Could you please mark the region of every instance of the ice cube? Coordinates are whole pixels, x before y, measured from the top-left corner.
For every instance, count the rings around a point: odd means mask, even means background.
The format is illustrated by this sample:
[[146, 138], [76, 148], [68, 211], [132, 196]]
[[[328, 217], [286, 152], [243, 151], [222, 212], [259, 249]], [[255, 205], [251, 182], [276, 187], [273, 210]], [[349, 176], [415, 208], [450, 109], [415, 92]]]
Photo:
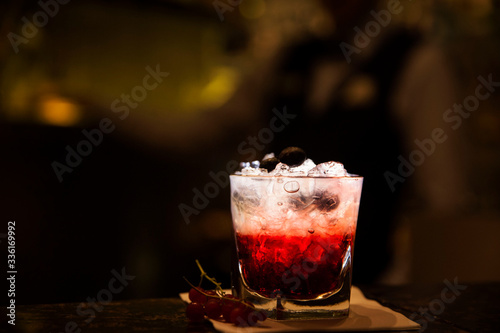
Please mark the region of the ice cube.
[[303, 210], [305, 209], [314, 201], [312, 197], [307, 197], [303, 195], [299, 195], [297, 196], [293, 196], [289, 198], [288, 202], [291, 209], [298, 211], [299, 210]]
[[337, 162], [332, 161], [328, 162], [325, 162], [317, 165], [309, 171], [308, 176], [315, 177], [343, 177], [348, 176], [347, 172], [344, 168], [343, 164]]
[[315, 203], [319, 210], [328, 212], [333, 210], [337, 208], [339, 205], [340, 201], [337, 195], [324, 191], [324, 192], [317, 193], [314, 195]]
[[264, 171], [267, 173], [267, 170], [258, 168], [254, 168], [249, 166], [247, 167], [246, 167], [241, 170], [241, 174], [247, 176], [257, 176], [262, 175]]
[[233, 201], [238, 207], [244, 211], [249, 211], [250, 208], [254, 208], [259, 206], [260, 204], [260, 198], [254, 189], [242, 189], [239, 191], [234, 191], [232, 195], [233, 199]]
[[317, 165], [310, 159], [306, 159], [301, 165], [294, 167], [290, 168], [290, 170], [289, 170], [291, 174], [301, 176], [305, 176], [309, 174], [307, 173]]
[[265, 155], [262, 159], [263, 160], [274, 158], [275, 158], [275, 154], [273, 153], [269, 153]]
[[287, 165], [283, 163], [278, 163], [275, 168], [275, 169], [270, 172], [269, 171], [269, 175], [276, 176], [287, 176], [289, 173], [290, 167]]

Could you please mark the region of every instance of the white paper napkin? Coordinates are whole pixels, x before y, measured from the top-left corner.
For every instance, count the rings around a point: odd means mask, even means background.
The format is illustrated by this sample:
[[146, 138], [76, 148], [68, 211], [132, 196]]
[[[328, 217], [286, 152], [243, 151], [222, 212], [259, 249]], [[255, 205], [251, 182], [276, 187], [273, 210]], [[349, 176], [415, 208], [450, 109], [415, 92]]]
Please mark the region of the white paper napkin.
[[[412, 321], [401, 314], [381, 305], [377, 301], [366, 299], [359, 288], [353, 286], [351, 292], [351, 300], [349, 316], [345, 319], [340, 320], [336, 319], [289, 321], [277, 321], [268, 319], [253, 327], [238, 327], [234, 325], [219, 321], [211, 320], [214, 327], [219, 331], [226, 333], [243, 333], [259, 332], [263, 333], [274, 332], [307, 331], [369, 331], [392, 330], [418, 330], [420, 325]], [[189, 302], [188, 293], [183, 293], [179, 295], [185, 302]]]

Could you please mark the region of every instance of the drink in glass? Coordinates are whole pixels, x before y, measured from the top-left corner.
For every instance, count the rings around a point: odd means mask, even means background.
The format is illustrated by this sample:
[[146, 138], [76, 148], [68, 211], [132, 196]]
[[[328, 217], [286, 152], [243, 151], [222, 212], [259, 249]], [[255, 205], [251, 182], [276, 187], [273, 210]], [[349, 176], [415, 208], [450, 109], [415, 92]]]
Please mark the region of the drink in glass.
[[293, 169], [280, 162], [272, 172], [256, 168], [247, 168], [237, 174], [230, 176], [231, 188], [231, 207], [237, 254], [237, 273], [234, 277], [236, 291], [239, 296], [254, 303], [256, 307], [265, 311], [273, 319], [296, 319], [343, 318], [348, 315], [350, 295], [352, 266], [352, 256], [363, 177], [348, 174], [340, 163], [329, 162], [316, 165], [307, 159], [302, 166]]

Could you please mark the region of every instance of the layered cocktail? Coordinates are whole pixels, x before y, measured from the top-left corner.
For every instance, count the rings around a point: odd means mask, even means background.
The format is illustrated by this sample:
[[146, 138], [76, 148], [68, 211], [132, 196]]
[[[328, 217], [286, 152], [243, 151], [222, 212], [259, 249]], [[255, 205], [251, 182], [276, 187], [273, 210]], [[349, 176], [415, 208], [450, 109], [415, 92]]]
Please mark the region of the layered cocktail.
[[340, 163], [329, 162], [316, 165], [309, 159], [299, 165], [291, 166], [279, 162], [274, 169], [267, 170], [257, 167], [246, 167], [240, 172], [231, 176], [231, 205], [237, 252], [237, 263], [236, 290], [239, 295], [267, 312], [270, 318], [283, 319], [342, 318], [348, 315], [351, 282], [352, 256], [363, 177], [348, 174]]

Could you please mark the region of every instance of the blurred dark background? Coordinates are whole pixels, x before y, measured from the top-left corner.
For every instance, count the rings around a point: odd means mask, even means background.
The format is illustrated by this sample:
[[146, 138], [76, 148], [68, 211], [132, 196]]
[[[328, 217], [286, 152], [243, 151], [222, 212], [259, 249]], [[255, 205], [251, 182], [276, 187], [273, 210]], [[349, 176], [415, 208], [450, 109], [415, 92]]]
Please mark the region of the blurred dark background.
[[[345, 163], [347, 170], [364, 176], [368, 187], [363, 199], [356, 247], [354, 280], [360, 283], [440, 283], [447, 277], [471, 282], [499, 280], [500, 185], [500, 94], [495, 90], [453, 130], [443, 118], [446, 111], [475, 93], [479, 75], [500, 82], [500, 9], [496, 1], [474, 0], [401, 2], [401, 10], [370, 39], [370, 44], [351, 54], [352, 62], [348, 62], [339, 45], [344, 42], [354, 46], [355, 27], [363, 28], [388, 6], [386, 2], [288, 1], [245, 0], [241, 4], [215, 8], [212, 1], [167, 0], [163, 1], [73, 1], [63, 4], [53, 1], [45, 9], [36, 1], [8, 1], [0, 4], [0, 131], [1, 237], [7, 232], [7, 221], [16, 220], [17, 303], [83, 302], [108, 286], [114, 268], [136, 277], [115, 299], [175, 296], [188, 288], [181, 276], [197, 281], [198, 273], [194, 260], [199, 259], [206, 270], [229, 287], [232, 236], [228, 186], [223, 186], [198, 209], [192, 199], [210, 183], [234, 161], [257, 158], [290, 145], [302, 146], [316, 163], [331, 159]], [[392, 192], [384, 176], [385, 170], [397, 174], [400, 155], [407, 159], [417, 147], [414, 141], [428, 139], [435, 128], [442, 128], [448, 137]], [[68, 151], [87, 139], [83, 131], [97, 130], [105, 117], [115, 126], [70, 172], [63, 172], [61, 182], [53, 168], [54, 161], [65, 165]], [[269, 126], [273, 108], [284, 109], [297, 117], [271, 141], [262, 140], [249, 151], [250, 139]], [[144, 77], [154, 70], [164, 72], [153, 89], [146, 89]], [[183, 216], [179, 208], [183, 203], [198, 212]], [[6, 241], [0, 238], [2, 253], [6, 253]]]

